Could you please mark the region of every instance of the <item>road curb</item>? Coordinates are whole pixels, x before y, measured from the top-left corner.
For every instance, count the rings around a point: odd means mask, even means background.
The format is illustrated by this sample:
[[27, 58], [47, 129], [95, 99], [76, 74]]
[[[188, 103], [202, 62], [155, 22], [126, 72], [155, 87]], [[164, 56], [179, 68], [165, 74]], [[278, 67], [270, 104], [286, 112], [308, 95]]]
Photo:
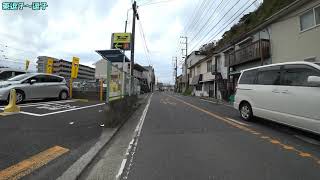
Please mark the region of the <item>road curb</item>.
[[[65, 171], [57, 180], [75, 180], [79, 178], [81, 174], [91, 163], [94, 159], [99, 153], [110, 141], [120, 129], [127, 121], [122, 122], [118, 127], [114, 128], [106, 128], [102, 133], [95, 145], [90, 148], [90, 150], [83, 155]], [[139, 101], [144, 101], [148, 96], [147, 96], [141, 100]], [[138, 110], [137, 108], [132, 114]]]
[[121, 127], [122, 125], [121, 126], [107, 130], [104, 130], [98, 141], [93, 147], [91, 147], [89, 151], [83, 155], [65, 171], [57, 180], [68, 180], [77, 179], [86, 167], [88, 167], [92, 161], [100, 151], [112, 138]]

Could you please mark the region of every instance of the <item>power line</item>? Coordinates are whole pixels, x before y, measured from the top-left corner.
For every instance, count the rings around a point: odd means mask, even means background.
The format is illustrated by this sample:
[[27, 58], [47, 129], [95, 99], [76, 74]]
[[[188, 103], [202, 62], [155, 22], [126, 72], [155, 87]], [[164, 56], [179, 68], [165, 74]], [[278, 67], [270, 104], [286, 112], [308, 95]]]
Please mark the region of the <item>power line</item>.
[[146, 57], [148, 61], [149, 65], [152, 65], [151, 61], [149, 48], [148, 48], [146, 40], [145, 35], [142, 24], [141, 19], [137, 22], [139, 23], [140, 34], [144, 43], [144, 49]]
[[204, 39], [204, 38], [208, 36], [212, 31], [224, 18], [230, 11], [231, 13], [231, 10], [242, 0], [238, 0], [224, 15], [222, 17], [208, 32], [207, 34], [206, 32], [206, 35], [202, 37], [200, 41], [199, 40], [197, 44], [193, 46], [192, 50], [196, 48]]
[[145, 3], [138, 6], [140, 7], [147, 6], [157, 4], [170, 2], [175, 0], [165, 0], [163, 1], [158, 1], [154, 2], [150, 1], [149, 3]]
[[211, 8], [212, 10], [214, 3], [214, 1], [206, 1], [208, 2], [204, 5], [204, 9], [201, 9], [201, 12], [196, 20], [193, 24], [193, 25], [190, 29], [188, 33], [186, 35], [191, 36], [189, 33], [189, 32], [191, 33], [195, 30], [196, 30], [199, 25], [200, 25], [202, 21], [200, 20], [204, 19], [204, 17], [208, 16], [208, 15], [210, 11]]
[[192, 27], [190, 26], [194, 24], [199, 16], [200, 11], [207, 2], [207, 0], [202, 0], [202, 2], [195, 14], [194, 17], [190, 17], [193, 19], [188, 22], [190, 23], [186, 25], [184, 29], [185, 34], [188, 34], [189, 30], [190, 27]]
[[[227, 13], [224, 14], [223, 17], [220, 18], [220, 21], [219, 21], [212, 26], [211, 27], [211, 29], [209, 29], [210, 27], [211, 26], [209, 26], [205, 28], [207, 33], [206, 35], [201, 37], [201, 36], [194, 39], [192, 40], [194, 41], [190, 42], [192, 44], [193, 42], [198, 40], [201, 39], [200, 41], [202, 41], [204, 37], [206, 37], [221, 21], [226, 15], [227, 14], [234, 8], [232, 7], [235, 7], [236, 4], [240, 2], [240, 0], [237, 1], [239, 2], [235, 2], [237, 3], [228, 10], [227, 9]], [[219, 16], [220, 14], [221, 13], [222, 13], [229, 4], [231, 0], [228, 0], [220, 10], [219, 14], [218, 12], [219, 15], [218, 15], [211, 21], [215, 21]], [[208, 30], [210, 31], [207, 31]]]
[[14, 49], [15, 50], [24, 52], [28, 54], [32, 54], [36, 55], [37, 53], [33, 51], [28, 51], [17, 48], [10, 46], [0, 43], [0, 46], [3, 46], [5, 48]]
[[[221, 29], [217, 34], [216, 31], [215, 32], [216, 34], [215, 34], [209, 38], [210, 40], [208, 42], [212, 41], [225, 29], [230, 25], [236, 20], [237, 20], [237, 17], [238, 19], [240, 15], [241, 15], [248, 9], [256, 2], [258, 1], [256, 0], [255, 0], [237, 16], [236, 15], [246, 4], [239, 9], [226, 23], [228, 23], [230, 20], [232, 21], [223, 28], [222, 29], [220, 28], [217, 30]], [[231, 20], [234, 16], [235, 18]], [[247, 1], [249, 2], [251, 0]]]
[[[196, 34], [197, 35], [193, 37], [190, 41], [190, 43], [193, 42], [194, 39], [198, 37], [198, 34], [199, 36], [201, 32], [205, 29], [207, 29], [203, 27], [207, 27], [208, 22], [209, 23], [216, 11], [224, 1], [222, 0], [221, 1], [214, 11], [212, 13], [210, 17], [206, 22], [200, 29]], [[217, 16], [212, 20], [212, 21], [216, 19]]]
[[191, 18], [194, 17], [197, 11], [200, 6], [199, 5], [203, 3], [204, 0], [202, 0], [202, 3], [197, 3], [197, 5], [192, 14], [191, 15], [190, 17], [189, 15], [185, 22], [184, 25], [185, 23], [184, 30], [184, 31], [186, 35], [186, 31], [185, 31], [187, 26], [188, 26], [191, 21]]

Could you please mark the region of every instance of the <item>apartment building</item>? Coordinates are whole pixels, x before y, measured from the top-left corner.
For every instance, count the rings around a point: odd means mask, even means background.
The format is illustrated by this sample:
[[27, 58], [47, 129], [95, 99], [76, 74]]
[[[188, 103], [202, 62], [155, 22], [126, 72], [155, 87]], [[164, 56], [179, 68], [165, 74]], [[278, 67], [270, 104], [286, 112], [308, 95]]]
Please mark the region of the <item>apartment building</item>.
[[[67, 61], [62, 59], [56, 59], [58, 58], [49, 57], [53, 59], [53, 74], [55, 74], [67, 78], [65, 79], [70, 79], [71, 73], [72, 62]], [[78, 78], [76, 79], [85, 80], [94, 80], [95, 78], [95, 68], [94, 68], [80, 64], [79, 67], [78, 74]], [[38, 72], [46, 72], [46, 67], [48, 58], [50, 58], [47, 56], [39, 56], [37, 62], [37, 68]]]

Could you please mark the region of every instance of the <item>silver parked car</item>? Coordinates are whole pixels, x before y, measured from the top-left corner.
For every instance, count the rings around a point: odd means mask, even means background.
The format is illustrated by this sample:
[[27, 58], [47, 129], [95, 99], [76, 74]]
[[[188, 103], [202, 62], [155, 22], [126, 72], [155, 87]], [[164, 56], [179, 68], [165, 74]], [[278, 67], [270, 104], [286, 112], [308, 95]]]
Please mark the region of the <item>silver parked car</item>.
[[58, 98], [63, 100], [68, 98], [69, 90], [63, 77], [49, 74], [39, 73], [28, 73], [26, 74], [22, 74], [9, 79], [5, 81], [0, 82], [0, 100], [5, 101], [9, 99], [10, 90], [15, 88], [17, 97], [17, 104], [25, 100], [37, 99], [54, 98]]

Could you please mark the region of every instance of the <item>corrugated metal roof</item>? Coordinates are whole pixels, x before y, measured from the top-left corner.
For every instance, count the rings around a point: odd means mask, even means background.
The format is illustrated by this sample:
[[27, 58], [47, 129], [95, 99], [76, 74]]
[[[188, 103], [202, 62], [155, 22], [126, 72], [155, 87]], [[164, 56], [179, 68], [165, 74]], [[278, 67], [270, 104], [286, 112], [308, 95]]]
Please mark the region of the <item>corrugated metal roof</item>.
[[125, 56], [125, 62], [130, 62], [130, 59], [121, 52], [121, 51], [116, 49], [112, 49], [110, 50], [96, 50], [97, 53], [105, 59], [110, 61], [113, 62], [123, 62], [123, 57]]

